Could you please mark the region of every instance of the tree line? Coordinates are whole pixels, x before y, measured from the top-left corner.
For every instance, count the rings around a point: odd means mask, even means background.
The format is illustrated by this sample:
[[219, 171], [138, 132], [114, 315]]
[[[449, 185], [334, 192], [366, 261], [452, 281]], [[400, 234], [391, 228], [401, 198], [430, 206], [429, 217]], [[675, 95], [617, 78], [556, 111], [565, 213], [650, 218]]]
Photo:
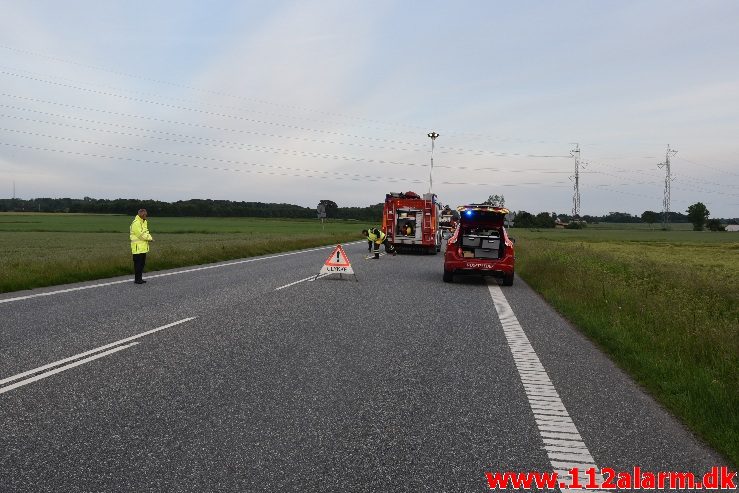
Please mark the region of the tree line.
[[[133, 199], [99, 199], [85, 197], [81, 199], [66, 198], [0, 199], [0, 212], [51, 212], [117, 214], [135, 214], [138, 209], [146, 208], [151, 215], [163, 217], [231, 217], [294, 218], [309, 219], [317, 217], [317, 209], [284, 203], [271, 203], [202, 199], [194, 199], [173, 202]], [[533, 214], [521, 209], [515, 215], [515, 227], [554, 228], [557, 222], [568, 224], [572, 227], [579, 227], [583, 224], [602, 223], [661, 223], [662, 212], [645, 211], [639, 216], [623, 212], [610, 212], [602, 216], [584, 215], [577, 219], [569, 215], [545, 212]], [[349, 219], [374, 222], [382, 221], [383, 202], [365, 207], [339, 207], [333, 200], [323, 199], [318, 202], [323, 206], [327, 219]], [[703, 204], [699, 202], [690, 206], [686, 214], [670, 212], [669, 223], [693, 223], [695, 229], [713, 229], [720, 228], [722, 223], [736, 224], [738, 219], [708, 219], [709, 213]], [[496, 195], [490, 197], [486, 203], [503, 206], [505, 198]]]
[[[271, 203], [202, 199], [193, 199], [182, 201], [168, 202], [153, 200], [127, 199], [99, 199], [86, 197], [82, 199], [64, 198], [0, 199], [0, 212], [42, 212], [65, 213], [134, 214], [141, 208], [145, 208], [151, 216], [170, 217], [252, 217], [275, 218], [317, 218], [316, 208], [305, 207], [284, 203]], [[326, 207], [327, 217], [335, 219], [351, 219], [373, 221], [379, 221], [382, 216], [383, 203], [365, 207], [339, 207], [332, 201], [323, 200], [322, 203], [330, 202], [331, 207]]]

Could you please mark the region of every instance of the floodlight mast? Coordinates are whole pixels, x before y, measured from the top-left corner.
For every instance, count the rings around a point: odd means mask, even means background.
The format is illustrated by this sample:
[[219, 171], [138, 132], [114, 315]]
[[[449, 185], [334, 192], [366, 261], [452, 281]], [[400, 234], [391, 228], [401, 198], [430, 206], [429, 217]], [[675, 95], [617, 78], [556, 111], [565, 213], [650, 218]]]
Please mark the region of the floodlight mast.
[[432, 193], [432, 183], [433, 159], [435, 139], [441, 135], [436, 132], [431, 130], [427, 135], [431, 140], [432, 144], [431, 149], [430, 172], [429, 173], [429, 193]]

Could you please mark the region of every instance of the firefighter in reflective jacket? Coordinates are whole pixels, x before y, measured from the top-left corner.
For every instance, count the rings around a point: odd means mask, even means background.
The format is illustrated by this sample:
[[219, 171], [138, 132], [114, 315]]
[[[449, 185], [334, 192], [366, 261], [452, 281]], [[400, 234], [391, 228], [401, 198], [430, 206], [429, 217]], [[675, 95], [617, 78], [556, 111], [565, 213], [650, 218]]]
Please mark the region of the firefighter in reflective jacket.
[[385, 233], [377, 228], [372, 228], [368, 230], [362, 230], [362, 234], [367, 237], [368, 243], [368, 251], [374, 251], [374, 259], [379, 259], [379, 248], [381, 244], [384, 244], [386, 253], [396, 255], [395, 248], [389, 242]]

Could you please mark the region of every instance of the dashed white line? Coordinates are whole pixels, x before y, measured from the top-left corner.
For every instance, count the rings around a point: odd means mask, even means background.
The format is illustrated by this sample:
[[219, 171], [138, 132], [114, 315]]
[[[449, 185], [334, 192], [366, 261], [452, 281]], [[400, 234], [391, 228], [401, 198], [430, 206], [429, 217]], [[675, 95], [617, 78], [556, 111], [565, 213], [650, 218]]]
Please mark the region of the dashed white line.
[[[73, 361], [77, 362], [65, 366], [59, 369], [43, 373], [17, 383], [4, 387], [0, 388], [0, 394], [17, 387], [39, 380], [39, 376], [43, 377], [50, 376], [66, 369], [72, 368], [81, 364], [129, 347], [138, 343], [123, 345], [127, 343], [165, 329], [178, 325], [196, 318], [197, 317], [191, 317], [167, 324], [133, 336], [128, 337], [106, 345], [66, 358], [8, 377], [0, 380], [0, 385], [24, 378], [64, 364]], [[96, 355], [87, 358], [85, 357], [90, 355]]]
[[[569, 479], [569, 470], [576, 467], [583, 472], [592, 467], [600, 471], [545, 370], [499, 286], [491, 283], [488, 287], [503, 328], [504, 333], [520, 376], [524, 389], [553, 471], [557, 472], [561, 481]], [[598, 471], [595, 476], [598, 484], [602, 484], [603, 479]], [[566, 491], [579, 491], [572, 488]], [[600, 491], [594, 489], [586, 491]]]
[[281, 290], [288, 287], [307, 281], [311, 282], [315, 280], [324, 277], [331, 274], [320, 274], [318, 275], [312, 275], [306, 278], [275, 288], [275, 291]]

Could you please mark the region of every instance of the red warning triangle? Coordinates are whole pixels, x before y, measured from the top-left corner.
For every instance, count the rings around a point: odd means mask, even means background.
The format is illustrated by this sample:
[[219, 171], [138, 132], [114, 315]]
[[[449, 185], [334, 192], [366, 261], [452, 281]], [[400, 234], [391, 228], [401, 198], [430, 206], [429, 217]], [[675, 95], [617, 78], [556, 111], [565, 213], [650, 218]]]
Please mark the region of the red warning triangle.
[[340, 274], [350, 274], [354, 275], [354, 273], [347, 256], [342, 246], [339, 243], [335, 248], [325, 262], [316, 278], [321, 275]]
[[342, 246], [339, 243], [335, 248], [325, 262], [323, 266], [334, 267], [350, 267], [350, 263], [348, 258]]

